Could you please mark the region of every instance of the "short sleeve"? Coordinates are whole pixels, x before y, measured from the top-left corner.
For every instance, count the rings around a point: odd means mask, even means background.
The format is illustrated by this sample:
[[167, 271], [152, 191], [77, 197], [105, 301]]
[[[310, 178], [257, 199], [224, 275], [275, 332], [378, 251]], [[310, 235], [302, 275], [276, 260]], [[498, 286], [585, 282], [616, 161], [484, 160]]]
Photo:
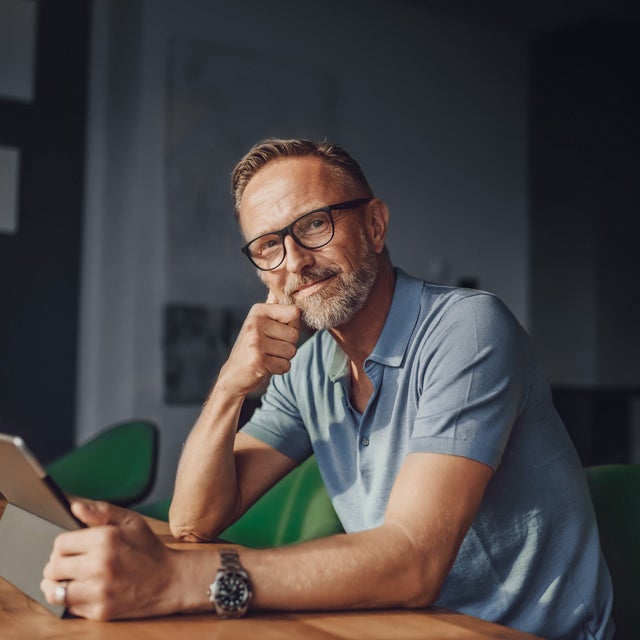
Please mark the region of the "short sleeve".
[[500, 462], [512, 427], [524, 404], [525, 386], [527, 378], [526, 335], [513, 316], [498, 298], [481, 292], [452, 302], [424, 340], [421, 364], [422, 387], [409, 445], [410, 451], [428, 451], [463, 456], [480, 461], [496, 469]]
[[288, 374], [273, 376], [267, 389], [262, 399], [261, 405], [246, 424], [240, 430], [258, 439], [299, 463], [306, 459], [312, 452], [311, 442], [298, 408], [292, 383], [293, 368]]

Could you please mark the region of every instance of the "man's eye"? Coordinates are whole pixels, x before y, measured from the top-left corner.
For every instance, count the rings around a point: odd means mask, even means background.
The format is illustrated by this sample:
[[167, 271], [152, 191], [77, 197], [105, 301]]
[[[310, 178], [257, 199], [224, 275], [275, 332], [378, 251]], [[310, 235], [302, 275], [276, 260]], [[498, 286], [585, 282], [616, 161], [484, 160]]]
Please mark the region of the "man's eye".
[[279, 248], [281, 243], [279, 238], [274, 236], [262, 239], [256, 242], [252, 248], [254, 255], [262, 255], [273, 251]]
[[297, 230], [298, 235], [312, 234], [316, 234], [325, 230], [328, 226], [328, 220], [323, 216], [318, 217], [314, 217], [307, 220], [301, 221], [303, 222]]

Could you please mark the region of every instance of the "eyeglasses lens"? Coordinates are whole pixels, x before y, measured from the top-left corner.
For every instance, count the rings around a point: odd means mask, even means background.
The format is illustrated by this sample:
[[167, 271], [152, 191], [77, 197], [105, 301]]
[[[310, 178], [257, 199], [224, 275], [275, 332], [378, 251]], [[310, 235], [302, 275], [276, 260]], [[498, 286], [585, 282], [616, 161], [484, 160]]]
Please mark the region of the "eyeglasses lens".
[[[333, 232], [333, 227], [330, 215], [325, 211], [314, 211], [296, 220], [290, 228], [290, 234], [298, 244], [308, 249], [320, 248], [331, 240]], [[250, 244], [248, 248], [251, 258], [255, 265], [262, 269], [273, 269], [283, 261], [285, 251], [282, 237], [275, 233], [260, 237]]]

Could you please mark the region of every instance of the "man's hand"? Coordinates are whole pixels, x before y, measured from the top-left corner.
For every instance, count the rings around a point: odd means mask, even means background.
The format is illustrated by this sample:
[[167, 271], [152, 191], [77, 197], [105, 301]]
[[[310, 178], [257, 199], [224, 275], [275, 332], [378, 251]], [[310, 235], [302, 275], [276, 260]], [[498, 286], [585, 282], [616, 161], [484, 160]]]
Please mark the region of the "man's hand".
[[73, 502], [72, 511], [90, 528], [64, 533], [57, 537], [49, 562], [45, 567], [41, 588], [50, 603], [56, 604], [55, 591], [60, 581], [68, 580], [66, 604], [71, 614], [97, 620], [131, 618], [170, 613], [180, 609], [179, 588], [173, 579], [175, 552], [165, 547], [138, 514], [103, 502]]
[[255, 304], [251, 309], [242, 327], [229, 357], [221, 370], [216, 385], [222, 387], [231, 395], [243, 396], [261, 387], [271, 375], [286, 373], [290, 368], [290, 361], [296, 354], [301, 325], [300, 310], [294, 305], [276, 304], [276, 299], [270, 291], [266, 303]]

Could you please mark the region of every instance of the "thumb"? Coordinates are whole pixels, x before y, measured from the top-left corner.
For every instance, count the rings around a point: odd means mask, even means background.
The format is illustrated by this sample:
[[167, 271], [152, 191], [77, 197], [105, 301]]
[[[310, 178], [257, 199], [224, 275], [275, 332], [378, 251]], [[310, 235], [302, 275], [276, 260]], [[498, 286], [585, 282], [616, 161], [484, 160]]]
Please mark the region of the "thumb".
[[95, 526], [123, 524], [130, 518], [131, 512], [106, 502], [85, 500], [76, 500], [71, 505], [71, 509], [74, 515], [85, 524], [89, 526]]

